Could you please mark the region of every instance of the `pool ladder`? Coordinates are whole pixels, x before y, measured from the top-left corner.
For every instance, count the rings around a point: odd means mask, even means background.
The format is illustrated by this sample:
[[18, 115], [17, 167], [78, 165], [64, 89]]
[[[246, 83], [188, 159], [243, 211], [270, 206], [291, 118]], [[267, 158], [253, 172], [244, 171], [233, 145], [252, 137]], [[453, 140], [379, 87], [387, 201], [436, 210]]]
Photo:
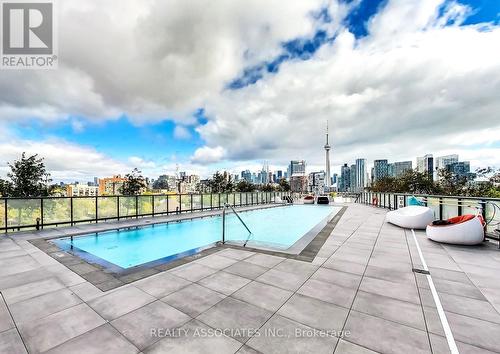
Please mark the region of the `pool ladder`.
[[245, 247], [252, 233], [248, 227], [233, 207], [228, 203], [226, 203], [223, 208], [222, 217], [222, 244], [225, 244], [225, 226], [226, 208], [230, 208], [249, 233], [249, 236], [245, 242], [243, 246]]

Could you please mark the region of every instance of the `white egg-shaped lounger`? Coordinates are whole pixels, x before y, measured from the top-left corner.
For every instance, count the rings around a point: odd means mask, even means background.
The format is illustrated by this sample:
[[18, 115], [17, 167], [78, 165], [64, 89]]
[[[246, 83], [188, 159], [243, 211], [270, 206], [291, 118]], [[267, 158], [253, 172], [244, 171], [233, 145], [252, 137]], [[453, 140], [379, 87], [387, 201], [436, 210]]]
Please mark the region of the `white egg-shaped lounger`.
[[386, 216], [386, 220], [390, 223], [399, 226], [403, 228], [414, 229], [425, 229], [428, 224], [432, 223], [434, 216], [433, 212], [430, 208], [422, 206], [407, 206], [399, 209], [388, 212]]
[[428, 238], [434, 241], [443, 243], [463, 245], [475, 245], [484, 241], [484, 229], [480, 217], [476, 216], [468, 220], [462, 221], [458, 218], [449, 219], [449, 221], [456, 219], [460, 222], [444, 225], [427, 225], [426, 232]]

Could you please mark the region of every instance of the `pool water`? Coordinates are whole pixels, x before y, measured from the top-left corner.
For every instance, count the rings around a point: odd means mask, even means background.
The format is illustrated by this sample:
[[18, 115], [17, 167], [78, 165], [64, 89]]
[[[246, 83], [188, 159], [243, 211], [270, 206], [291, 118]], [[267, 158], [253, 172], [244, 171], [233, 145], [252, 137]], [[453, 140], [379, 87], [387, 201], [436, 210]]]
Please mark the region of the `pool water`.
[[[126, 230], [116, 230], [74, 238], [72, 242], [69, 238], [58, 239], [54, 242], [64, 248], [71, 246], [122, 268], [128, 268], [161, 259], [208, 247], [222, 239], [222, 216], [215, 216], [179, 222], [173, 222]], [[266, 245], [271, 248], [282, 249], [287, 249], [317, 225], [332, 217], [340, 208], [331, 206], [303, 205], [295, 205], [269, 208], [238, 213], [252, 232], [251, 236], [233, 213], [226, 214], [226, 230], [225, 235], [226, 241], [241, 243], [249, 239], [249, 245]]]

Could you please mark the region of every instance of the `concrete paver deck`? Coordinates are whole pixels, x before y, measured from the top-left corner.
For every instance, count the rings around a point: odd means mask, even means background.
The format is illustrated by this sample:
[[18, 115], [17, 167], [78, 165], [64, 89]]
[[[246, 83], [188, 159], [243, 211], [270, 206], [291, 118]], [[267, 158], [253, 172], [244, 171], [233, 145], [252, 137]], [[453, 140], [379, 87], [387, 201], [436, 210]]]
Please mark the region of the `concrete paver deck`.
[[[198, 353], [287, 353], [449, 353], [446, 339], [426, 277], [411, 270], [422, 266], [411, 232], [385, 223], [385, 210], [356, 204], [350, 204], [312, 263], [234, 249], [224, 249], [201, 259], [104, 292], [73, 272], [70, 264], [63, 265], [26, 241], [31, 238], [57, 233], [53, 230], [27, 234], [0, 237], [0, 353]], [[500, 353], [500, 252], [492, 242], [475, 247], [443, 245], [427, 240], [423, 231], [417, 231], [416, 235], [458, 347], [461, 353]]]

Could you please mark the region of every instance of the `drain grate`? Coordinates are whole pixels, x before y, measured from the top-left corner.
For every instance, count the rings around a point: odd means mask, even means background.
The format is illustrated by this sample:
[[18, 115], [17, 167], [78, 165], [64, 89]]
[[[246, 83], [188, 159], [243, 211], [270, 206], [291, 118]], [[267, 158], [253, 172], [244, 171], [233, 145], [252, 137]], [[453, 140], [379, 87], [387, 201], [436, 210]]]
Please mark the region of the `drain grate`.
[[427, 270], [415, 268], [412, 268], [412, 271], [416, 273], [424, 274], [428, 274], [427, 275], [431, 273]]

